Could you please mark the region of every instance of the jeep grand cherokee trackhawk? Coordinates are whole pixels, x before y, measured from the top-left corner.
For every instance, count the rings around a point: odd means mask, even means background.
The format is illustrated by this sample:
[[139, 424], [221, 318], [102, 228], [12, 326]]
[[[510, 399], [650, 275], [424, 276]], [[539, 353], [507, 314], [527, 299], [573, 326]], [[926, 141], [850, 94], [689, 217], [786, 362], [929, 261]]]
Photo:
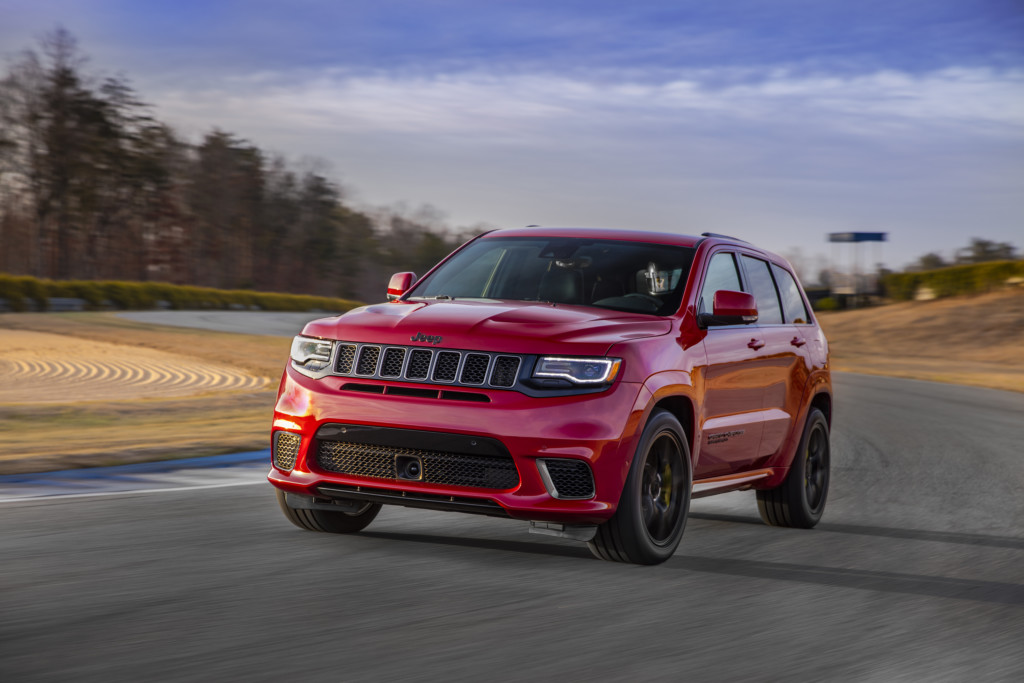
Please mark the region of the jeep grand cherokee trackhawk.
[[271, 480], [286, 518], [303, 529], [339, 533], [356, 532], [369, 525], [384, 504], [491, 515], [529, 521], [531, 530], [587, 542], [594, 554], [608, 560], [653, 564], [669, 559], [681, 540], [691, 498], [740, 489], [755, 489], [761, 518], [770, 525], [810, 528], [820, 520], [828, 491], [832, 404], [827, 342], [787, 261], [740, 240], [710, 233], [695, 237], [646, 232], [529, 228], [487, 232], [463, 245], [417, 282], [412, 272], [393, 275], [387, 290], [388, 301], [309, 323], [293, 343], [273, 414]]

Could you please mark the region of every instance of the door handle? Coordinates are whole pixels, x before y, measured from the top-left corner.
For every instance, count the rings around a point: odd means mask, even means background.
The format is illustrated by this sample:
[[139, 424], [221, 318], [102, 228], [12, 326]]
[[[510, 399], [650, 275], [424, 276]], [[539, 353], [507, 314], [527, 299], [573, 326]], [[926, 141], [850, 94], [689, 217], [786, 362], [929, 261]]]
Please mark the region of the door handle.
[[797, 336], [795, 336], [791, 341], [791, 345], [798, 348], [806, 344], [806, 340]]
[[765, 342], [763, 340], [755, 339], [751, 339], [747, 346], [753, 350], [757, 350], [765, 346]]

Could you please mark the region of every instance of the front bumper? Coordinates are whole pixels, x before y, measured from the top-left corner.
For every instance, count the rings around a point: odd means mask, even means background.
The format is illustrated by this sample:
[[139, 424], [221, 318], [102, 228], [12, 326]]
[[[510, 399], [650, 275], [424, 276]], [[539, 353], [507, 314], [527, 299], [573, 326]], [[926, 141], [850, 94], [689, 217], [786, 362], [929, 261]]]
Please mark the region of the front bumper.
[[[273, 467], [268, 477], [271, 484], [285, 491], [323, 501], [346, 498], [399, 503], [417, 501], [416, 506], [504, 515], [519, 519], [577, 524], [599, 524], [614, 514], [636, 446], [646, 401], [641, 385], [619, 381], [602, 393], [544, 398], [530, 397], [515, 391], [480, 390], [480, 400], [472, 401], [369, 392], [345, 378], [310, 379], [289, 367], [283, 377], [275, 410], [273, 429], [299, 436], [290, 470]], [[317, 461], [321, 441], [339, 441], [345, 426], [385, 435], [376, 437], [381, 444], [408, 448], [409, 440], [394, 442], [394, 434], [409, 434], [417, 452], [439, 452], [438, 444], [471, 442], [488, 453], [508, 453], [519, 477], [514, 481], [482, 481], [488, 486], [477, 486], [473, 480], [443, 481], [412, 480], [395, 477], [395, 471], [332, 472]], [[593, 497], [569, 499], [552, 495], [550, 477], [544, 465], [549, 461], [561, 464], [583, 461], [593, 473]], [[376, 380], [375, 387], [393, 385]], [[460, 450], [459, 445], [442, 450]]]

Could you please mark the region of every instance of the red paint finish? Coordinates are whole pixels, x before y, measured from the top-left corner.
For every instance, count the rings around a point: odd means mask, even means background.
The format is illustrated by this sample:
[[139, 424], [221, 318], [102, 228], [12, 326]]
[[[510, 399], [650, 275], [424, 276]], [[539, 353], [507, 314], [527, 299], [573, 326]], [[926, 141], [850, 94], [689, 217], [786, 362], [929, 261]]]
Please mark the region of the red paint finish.
[[[336, 342], [397, 347], [488, 354], [492, 360], [502, 354], [522, 359], [520, 378], [512, 387], [421, 381], [400, 377], [338, 375], [328, 367], [313, 379], [290, 362], [283, 376], [274, 413], [274, 428], [301, 434], [301, 445], [291, 470], [271, 469], [270, 483], [286, 491], [314, 496], [321, 485], [364, 486], [377, 490], [494, 501], [512, 518], [591, 525], [607, 520], [616, 510], [644, 425], [656, 407], [673, 411], [688, 433], [695, 485], [710, 481], [701, 491], [733, 490], [734, 486], [769, 488], [780, 483], [791, 465], [811, 403], [822, 394], [831, 395], [827, 343], [805, 300], [806, 318], [710, 325], [702, 314], [756, 315], [748, 256], [793, 273], [784, 259], [737, 240], [623, 231], [535, 228], [497, 231], [475, 239], [455, 253], [471, 248], [478, 239], [585, 239], [687, 249], [693, 260], [686, 273], [640, 269], [625, 285], [657, 287], [674, 280], [683, 291], [677, 311], [663, 316], [639, 310], [643, 303], [589, 272], [587, 262], [560, 261], [568, 275], [558, 285], [608, 303], [567, 303], [503, 298], [455, 296], [417, 300], [416, 295], [445, 262], [414, 284], [410, 273], [395, 277], [389, 285], [388, 295], [402, 294], [398, 301], [368, 306], [307, 324], [302, 335]], [[338, 474], [321, 469], [316, 463], [314, 435], [321, 426], [331, 423], [412, 430], [494, 439], [512, 456], [520, 483], [510, 490], [432, 484], [422, 481]], [[531, 379], [531, 368], [543, 357], [622, 360], [614, 380], [608, 385]], [[560, 499], [549, 490], [537, 462], [548, 457], [583, 461], [593, 473], [594, 494], [586, 499]], [[712, 255], [724, 252], [734, 255], [742, 291], [718, 290], [712, 311], [703, 310], [701, 296]], [[445, 399], [446, 392], [473, 396]]]

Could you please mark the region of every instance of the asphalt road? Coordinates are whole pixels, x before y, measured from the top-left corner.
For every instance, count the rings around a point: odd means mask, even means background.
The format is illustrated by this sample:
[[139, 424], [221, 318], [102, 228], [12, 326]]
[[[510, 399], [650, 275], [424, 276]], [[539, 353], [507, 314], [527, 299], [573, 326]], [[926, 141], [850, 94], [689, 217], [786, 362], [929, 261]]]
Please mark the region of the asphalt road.
[[159, 325], [169, 325], [218, 331], [291, 337], [299, 333], [306, 322], [331, 315], [332, 313], [236, 311], [135, 311], [117, 313], [119, 317], [140, 322]]
[[[135, 484], [119, 474], [109, 493], [0, 503], [0, 680], [199, 680], [221, 678], [332, 680], [476, 679], [515, 680], [1024, 680], [1024, 395], [887, 378], [838, 375], [832, 492], [824, 520], [814, 531], [772, 529], [760, 524], [751, 492], [695, 501], [684, 542], [672, 560], [658, 567], [632, 567], [594, 561], [582, 545], [526, 534], [524, 523], [387, 507], [365, 533], [349, 537], [303, 532], [287, 524], [255, 471], [232, 470], [232, 477], [209, 475], [214, 488], [190, 488], [205, 480], [194, 472], [159, 485], [170, 489], [125, 494]], [[267, 314], [244, 312], [142, 312], [121, 315], [146, 322], [290, 337], [317, 314]]]
[[844, 375], [837, 377], [833, 491], [822, 525], [811, 531], [775, 529], [760, 525], [750, 492], [696, 501], [681, 548], [664, 566], [640, 567], [600, 562], [575, 543], [528, 534], [522, 522], [388, 507], [364, 533], [348, 537], [294, 529], [279, 512], [269, 485], [248, 482], [214, 488], [49, 498], [0, 504], [0, 681], [269, 680], [342, 681], [426, 680], [761, 680], [767, 681], [1024, 680], [1024, 395], [911, 381]]

